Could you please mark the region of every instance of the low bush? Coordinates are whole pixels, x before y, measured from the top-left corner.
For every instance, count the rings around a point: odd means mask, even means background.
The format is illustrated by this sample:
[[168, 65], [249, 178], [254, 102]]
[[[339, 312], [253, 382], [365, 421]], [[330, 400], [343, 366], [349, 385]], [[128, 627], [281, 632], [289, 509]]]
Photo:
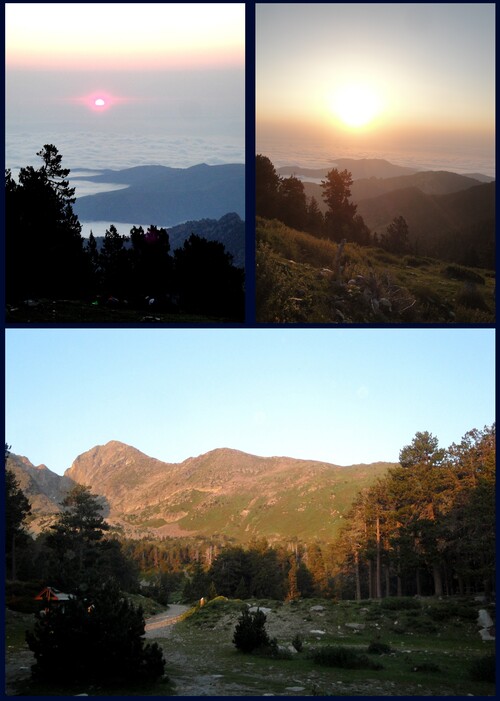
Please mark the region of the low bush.
[[292, 645], [295, 649], [297, 652], [301, 652], [303, 648], [303, 641], [300, 635], [296, 634], [292, 640]]
[[378, 670], [384, 668], [378, 663], [372, 662], [367, 656], [352, 649], [342, 646], [326, 646], [315, 650], [312, 655], [314, 662], [323, 666], [336, 667], [350, 669], [369, 669]]
[[367, 652], [371, 654], [388, 654], [392, 652], [392, 648], [387, 644], [380, 641], [372, 641], [368, 647]]
[[437, 604], [431, 605], [427, 610], [428, 616], [434, 621], [446, 621], [454, 618], [458, 618], [468, 620], [475, 620], [477, 617], [477, 611], [475, 607], [463, 604], [453, 601], [444, 601]]
[[256, 649], [268, 647], [272, 644], [265, 628], [266, 616], [260, 609], [251, 613], [247, 606], [243, 607], [234, 632], [233, 639], [233, 643], [241, 652], [250, 653]]
[[482, 292], [478, 290], [475, 284], [471, 282], [466, 282], [456, 296], [456, 303], [469, 309], [476, 309], [486, 311], [489, 309], [486, 303]]
[[446, 277], [457, 280], [472, 282], [478, 284], [485, 285], [485, 279], [481, 275], [474, 271], [462, 266], [453, 264], [447, 266], [442, 270], [442, 274]]
[[482, 682], [495, 683], [496, 679], [496, 657], [494, 653], [486, 655], [473, 661], [470, 666], [469, 671], [470, 678], [474, 681]]

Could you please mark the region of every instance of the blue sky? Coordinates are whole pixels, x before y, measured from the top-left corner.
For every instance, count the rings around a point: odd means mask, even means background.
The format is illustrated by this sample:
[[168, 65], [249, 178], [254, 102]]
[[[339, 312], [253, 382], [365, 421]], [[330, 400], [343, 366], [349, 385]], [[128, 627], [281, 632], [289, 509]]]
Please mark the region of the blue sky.
[[428, 430], [439, 438], [442, 448], [460, 440], [466, 431], [494, 423], [494, 329], [293, 329], [6, 329], [6, 440], [14, 451], [61, 474], [81, 452], [117, 439], [165, 462], [177, 462], [219, 447], [228, 447], [263, 456], [283, 455], [344, 465], [382, 460], [397, 461], [400, 449], [411, 441], [416, 432]]

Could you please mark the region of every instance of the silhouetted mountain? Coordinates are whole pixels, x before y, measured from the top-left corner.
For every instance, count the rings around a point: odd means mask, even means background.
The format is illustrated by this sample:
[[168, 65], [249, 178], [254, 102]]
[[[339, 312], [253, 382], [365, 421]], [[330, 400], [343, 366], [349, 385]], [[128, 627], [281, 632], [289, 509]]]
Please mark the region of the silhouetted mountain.
[[186, 169], [170, 168], [159, 166], [144, 166], [117, 171], [106, 170], [98, 175], [80, 178], [94, 182], [109, 182], [130, 185], [126, 188], [116, 191], [99, 193], [78, 198], [73, 209], [81, 221], [96, 221], [149, 223], [161, 226], [171, 226], [187, 220], [210, 218], [218, 219], [228, 212], [236, 212], [240, 217], [245, 218], [245, 167], [242, 163], [213, 166], [201, 164]]
[[[150, 457], [130, 446], [116, 441], [95, 447], [77, 457], [63, 477], [53, 476], [63, 485], [77, 483], [91, 486], [92, 492], [105, 498], [109, 511], [108, 521], [122, 528], [127, 535], [140, 536], [147, 532], [160, 536], [200, 534], [204, 535], [225, 534], [243, 543], [254, 536], [264, 536], [271, 539], [298, 536], [303, 539], [329, 537], [341, 526], [342, 518], [359, 490], [370, 485], [389, 468], [389, 462], [341, 467], [322, 462], [281, 457], [259, 457], [231, 449], [218, 449], [176, 464], [166, 463]], [[21, 471], [23, 466], [14, 455], [8, 460], [14, 460]], [[38, 518], [47, 518], [42, 509], [37, 508]]]

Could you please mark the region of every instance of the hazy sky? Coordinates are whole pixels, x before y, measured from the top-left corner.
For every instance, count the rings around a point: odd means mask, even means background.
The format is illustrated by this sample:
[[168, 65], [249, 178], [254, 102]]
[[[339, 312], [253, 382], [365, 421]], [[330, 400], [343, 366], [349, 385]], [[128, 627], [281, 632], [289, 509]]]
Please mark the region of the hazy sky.
[[[297, 133], [348, 137], [351, 142], [373, 147], [383, 144], [434, 147], [490, 147], [493, 155], [495, 92], [495, 3], [377, 3], [271, 4], [257, 3], [256, 8], [256, 30], [257, 136], [285, 130]], [[368, 115], [368, 121], [359, 127]]]
[[48, 125], [69, 125], [73, 128], [117, 131], [129, 129], [144, 132], [160, 129], [173, 134], [239, 134], [244, 140], [244, 3], [6, 3], [6, 113], [7, 137], [11, 129], [32, 129]]
[[114, 439], [130, 444], [153, 457], [173, 463], [224, 446], [263, 456], [283, 455], [344, 465], [382, 460], [397, 461], [400, 449], [409, 443], [417, 431], [429, 431], [439, 438], [442, 448], [459, 441], [468, 430], [493, 424], [495, 391], [494, 367], [494, 329], [164, 329], [27, 329], [6, 330], [6, 439], [14, 451], [61, 474], [81, 452]]

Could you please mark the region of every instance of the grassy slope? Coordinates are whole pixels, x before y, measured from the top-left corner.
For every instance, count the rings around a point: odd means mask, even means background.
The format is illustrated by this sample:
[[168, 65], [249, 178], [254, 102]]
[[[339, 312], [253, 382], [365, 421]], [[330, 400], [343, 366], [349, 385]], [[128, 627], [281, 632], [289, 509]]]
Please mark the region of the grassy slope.
[[186, 499], [173, 505], [161, 503], [150, 507], [132, 521], [130, 517], [126, 517], [127, 521], [137, 526], [146, 526], [145, 517], [149, 520], [165, 518], [168, 514], [185, 510], [187, 514], [179, 520], [179, 526], [185, 531], [209, 537], [222, 534], [244, 544], [254, 537], [282, 540], [299, 536], [302, 540], [331, 539], [335, 536], [343, 523], [342, 519], [359, 490], [370, 485], [388, 469], [389, 463], [378, 463], [370, 466], [353, 466], [337, 469], [327, 467], [304, 487], [300, 485], [299, 472], [305, 468], [301, 465], [282, 474], [261, 476], [257, 482], [239, 482], [227, 493], [203, 493], [193, 489], [185, 494]]
[[[338, 248], [336, 244], [289, 228], [277, 221], [270, 221], [257, 218], [257, 321], [282, 323], [495, 323], [495, 274], [491, 271], [454, 267], [465, 276], [479, 275], [485, 284], [478, 284], [451, 276], [445, 272], [449, 265], [442, 261], [412, 256], [396, 256], [380, 249], [359, 247], [355, 244], [346, 244], [342, 260], [341, 281], [337, 282], [333, 269]], [[350, 280], [362, 280], [359, 284], [348, 284]]]

